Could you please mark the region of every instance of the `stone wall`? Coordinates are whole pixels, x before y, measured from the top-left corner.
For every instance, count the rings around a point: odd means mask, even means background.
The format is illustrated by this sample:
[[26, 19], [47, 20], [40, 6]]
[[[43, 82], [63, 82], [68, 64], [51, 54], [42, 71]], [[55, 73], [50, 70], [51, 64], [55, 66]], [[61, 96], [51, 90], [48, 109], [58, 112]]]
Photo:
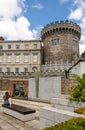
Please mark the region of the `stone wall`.
[[[56, 22], [49, 24], [43, 28], [42, 32], [41, 32], [43, 44], [44, 44], [44, 62], [48, 64], [53, 63], [53, 64], [58, 63], [63, 63], [61, 64], [67, 63], [65, 62], [72, 63], [73, 61], [76, 62], [79, 58], [79, 42], [81, 34], [81, 30], [79, 26], [79, 25], [76, 24], [68, 21], [59, 21], [61, 22]], [[55, 41], [59, 40], [58, 41], [58, 42], [53, 43], [52, 41], [56, 40]]]
[[14, 86], [17, 85], [23, 85], [24, 87], [24, 96], [27, 97], [28, 97], [28, 80], [20, 80], [22, 79], [17, 80], [9, 79], [11, 80], [5, 79], [1, 79], [0, 82], [0, 89], [2, 92], [5, 91], [9, 91], [10, 95], [14, 97], [15, 97], [14, 90]]
[[65, 121], [75, 117], [80, 117], [78, 116], [85, 118], [85, 116], [83, 115], [78, 114], [73, 112], [63, 110], [51, 107], [45, 107], [41, 109], [40, 112], [40, 130], [44, 130], [43, 129], [54, 125]]
[[43, 77], [39, 78], [39, 97], [36, 97], [36, 91], [35, 82], [35, 78], [30, 78], [29, 81], [28, 96], [28, 98], [34, 100], [38, 100], [48, 102], [52, 101], [51, 100], [51, 98], [60, 96], [61, 94], [61, 77]]
[[67, 95], [70, 94], [70, 88], [78, 83], [75, 79], [70, 79], [62, 78], [61, 81], [61, 94]]
[[56, 124], [60, 123], [75, 117], [81, 117], [85, 118], [85, 115], [79, 114], [73, 112], [74, 110], [74, 108], [84, 107], [85, 105], [85, 103], [79, 103], [79, 104], [74, 102], [70, 102], [67, 100], [65, 99], [55, 98], [51, 100], [51, 102], [52, 106], [48, 107], [50, 106], [47, 106], [41, 109], [40, 112], [40, 130], [45, 129], [43, 128], [49, 127]]

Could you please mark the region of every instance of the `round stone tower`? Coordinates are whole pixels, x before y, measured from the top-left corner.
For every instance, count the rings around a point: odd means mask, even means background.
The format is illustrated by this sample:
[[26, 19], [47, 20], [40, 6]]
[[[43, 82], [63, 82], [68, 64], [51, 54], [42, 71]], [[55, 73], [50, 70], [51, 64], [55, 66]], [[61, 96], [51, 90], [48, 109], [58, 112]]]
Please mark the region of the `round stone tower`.
[[62, 21], [58, 22], [58, 21], [55, 22], [47, 25], [42, 29], [41, 36], [42, 41], [44, 45], [44, 64], [65, 64], [69, 63], [70, 64], [74, 63], [78, 60], [79, 56], [79, 42], [81, 35], [81, 30], [80, 26], [75, 23], [74, 23], [70, 21], [66, 20], [67, 21]]

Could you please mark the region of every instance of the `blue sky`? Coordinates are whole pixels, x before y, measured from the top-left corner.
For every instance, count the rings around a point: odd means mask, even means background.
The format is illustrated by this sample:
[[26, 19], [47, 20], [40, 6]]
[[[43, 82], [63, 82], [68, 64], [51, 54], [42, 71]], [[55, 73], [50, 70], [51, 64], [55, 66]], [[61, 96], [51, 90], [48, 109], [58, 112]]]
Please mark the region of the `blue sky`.
[[[31, 27], [35, 28], [36, 27], [40, 25], [43, 26], [47, 24], [52, 22], [53, 21], [62, 20], [66, 20], [68, 15], [69, 15], [70, 11], [69, 8], [69, 4], [65, 3], [67, 4], [62, 3], [58, 0], [27, 0], [26, 3], [28, 6], [27, 12], [29, 12], [25, 14], [26, 18], [27, 16], [28, 18], [31, 23]], [[70, 3], [69, 1], [68, 3]]]
[[40, 34], [41, 30], [45, 25], [55, 21], [68, 20], [75, 22], [81, 26], [81, 32], [80, 49], [80, 53], [82, 53], [85, 49], [85, 0], [0, 0], [0, 35], [4, 37], [7, 40], [27, 40], [40, 38]]

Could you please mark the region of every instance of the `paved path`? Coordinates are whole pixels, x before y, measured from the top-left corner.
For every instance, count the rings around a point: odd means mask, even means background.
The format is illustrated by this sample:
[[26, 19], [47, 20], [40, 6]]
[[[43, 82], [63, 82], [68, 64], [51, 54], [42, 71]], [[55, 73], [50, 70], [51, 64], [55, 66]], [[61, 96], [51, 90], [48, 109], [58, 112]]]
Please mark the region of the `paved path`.
[[37, 102], [26, 101], [18, 100], [13, 100], [13, 103], [28, 107], [35, 109], [37, 114], [36, 118], [33, 120], [25, 122], [23, 122], [13, 117], [3, 113], [2, 111], [2, 107], [0, 105], [0, 130], [39, 130], [40, 126], [40, 115], [39, 117], [40, 112], [40, 108], [42, 108], [42, 107], [50, 105], [50, 104], [43, 103]]

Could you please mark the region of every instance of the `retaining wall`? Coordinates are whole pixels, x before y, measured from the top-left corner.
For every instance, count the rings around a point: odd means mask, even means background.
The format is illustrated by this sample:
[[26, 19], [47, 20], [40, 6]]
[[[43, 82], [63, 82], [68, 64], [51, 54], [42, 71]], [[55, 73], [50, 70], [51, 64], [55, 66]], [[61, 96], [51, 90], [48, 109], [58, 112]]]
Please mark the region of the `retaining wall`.
[[60, 96], [61, 94], [61, 77], [42, 77], [40, 78], [39, 79], [39, 97], [36, 97], [36, 91], [35, 78], [30, 78], [29, 81], [28, 96], [29, 99], [36, 100], [44, 101], [49, 102], [51, 101], [51, 98], [55, 98]]

